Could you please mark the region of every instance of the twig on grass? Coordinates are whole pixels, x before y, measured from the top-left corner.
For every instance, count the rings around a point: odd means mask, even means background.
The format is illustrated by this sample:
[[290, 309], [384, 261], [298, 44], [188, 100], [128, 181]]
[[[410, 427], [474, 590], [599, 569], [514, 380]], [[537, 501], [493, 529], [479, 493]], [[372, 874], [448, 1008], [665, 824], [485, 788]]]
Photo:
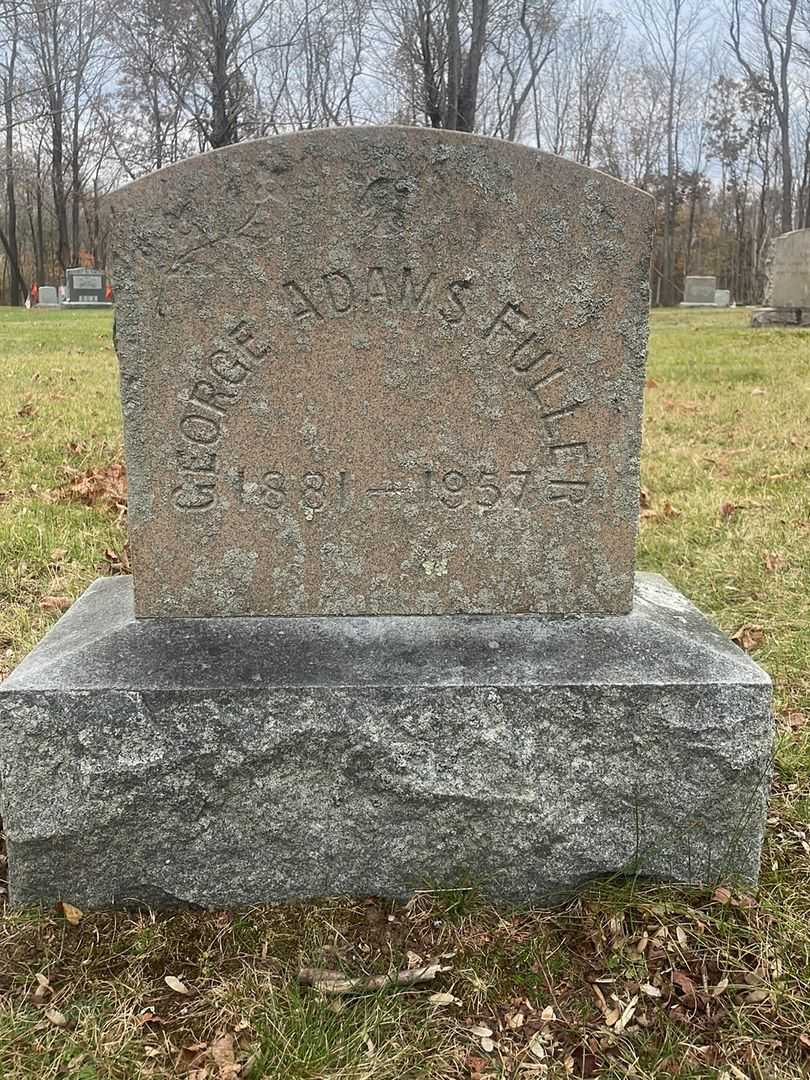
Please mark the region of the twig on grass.
[[315, 968], [302, 968], [298, 975], [298, 981], [303, 985], [312, 987], [325, 993], [342, 994], [372, 992], [392, 987], [409, 986], [433, 980], [438, 973], [449, 970], [448, 966], [442, 965], [438, 961], [422, 966], [381, 975], [350, 978], [337, 971]]

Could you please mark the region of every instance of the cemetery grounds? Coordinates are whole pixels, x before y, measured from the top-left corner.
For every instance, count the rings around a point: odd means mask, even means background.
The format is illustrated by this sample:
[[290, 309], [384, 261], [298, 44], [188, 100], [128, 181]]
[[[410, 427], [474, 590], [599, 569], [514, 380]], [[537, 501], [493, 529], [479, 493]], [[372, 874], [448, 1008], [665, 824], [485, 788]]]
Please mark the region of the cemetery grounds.
[[[810, 1074], [810, 422], [810, 331], [749, 328], [750, 311], [655, 311], [647, 381], [639, 568], [663, 573], [769, 671], [775, 681], [777, 756], [761, 887], [753, 896], [727, 886], [700, 891], [630, 882], [601, 883], [561, 908], [533, 910], [493, 908], [477, 895], [474, 882], [450, 892], [426, 887], [406, 903], [340, 900], [212, 914], [89, 914], [70, 908], [0, 912], [0, 1080], [122, 1080], [184, 1076], [192, 1080], [269, 1078], [280, 1080], [391, 1080], [403, 1078], [604, 1077], [788, 1080]], [[0, 676], [6, 675], [95, 576], [129, 571], [125, 540], [125, 481], [109, 312], [38, 312], [4, 309], [0, 318]], [[374, 990], [365, 979], [433, 963], [439, 967], [430, 983]], [[351, 993], [302, 986], [299, 972], [312, 965], [361, 980]]]

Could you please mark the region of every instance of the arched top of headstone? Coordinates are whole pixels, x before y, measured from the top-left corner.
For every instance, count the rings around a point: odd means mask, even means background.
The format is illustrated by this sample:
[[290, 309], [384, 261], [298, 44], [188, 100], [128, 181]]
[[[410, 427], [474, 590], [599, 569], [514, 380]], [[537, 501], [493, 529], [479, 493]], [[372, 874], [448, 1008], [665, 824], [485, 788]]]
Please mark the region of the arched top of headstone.
[[651, 197], [600, 172], [515, 144], [457, 133], [410, 128], [356, 128], [309, 132], [246, 143], [193, 158], [136, 181], [113, 196], [117, 331], [130, 487], [130, 529], [139, 615], [325, 614], [486, 612], [615, 613], [630, 609], [638, 503], [638, 465], [653, 204]]

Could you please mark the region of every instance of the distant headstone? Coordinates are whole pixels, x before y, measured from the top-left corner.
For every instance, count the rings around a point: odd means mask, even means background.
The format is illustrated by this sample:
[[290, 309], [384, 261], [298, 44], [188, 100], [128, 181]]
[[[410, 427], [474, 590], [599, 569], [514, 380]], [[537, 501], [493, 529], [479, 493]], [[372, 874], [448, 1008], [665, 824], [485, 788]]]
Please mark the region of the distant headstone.
[[752, 317], [752, 326], [787, 325], [810, 326], [810, 229], [802, 229], [783, 234], [772, 242], [767, 272], [766, 307], [755, 311]]
[[58, 290], [52, 286], [44, 285], [39, 288], [38, 306], [44, 307], [59, 306]]
[[689, 276], [685, 278], [684, 300], [680, 306], [715, 306], [716, 277], [710, 276]]
[[12, 902], [218, 906], [340, 893], [402, 895], [415, 888], [473, 882], [493, 898], [553, 899], [598, 875], [630, 874], [681, 881], [757, 880], [772, 737], [769, 678], [661, 577], [632, 573], [653, 201], [608, 176], [519, 145], [446, 131], [365, 128], [310, 132], [233, 146], [146, 177], [115, 196], [117, 325], [135, 579], [98, 580], [0, 688], [0, 756]]
[[716, 290], [714, 302], [715, 306], [723, 308], [730, 306], [731, 298], [730, 290]]
[[778, 308], [797, 308], [810, 310], [810, 228], [785, 233], [774, 240], [770, 261], [767, 306]]
[[107, 282], [105, 277], [101, 272], [83, 267], [67, 269], [65, 273], [65, 302], [70, 305], [93, 306], [104, 305], [109, 307], [109, 302], [105, 300]]

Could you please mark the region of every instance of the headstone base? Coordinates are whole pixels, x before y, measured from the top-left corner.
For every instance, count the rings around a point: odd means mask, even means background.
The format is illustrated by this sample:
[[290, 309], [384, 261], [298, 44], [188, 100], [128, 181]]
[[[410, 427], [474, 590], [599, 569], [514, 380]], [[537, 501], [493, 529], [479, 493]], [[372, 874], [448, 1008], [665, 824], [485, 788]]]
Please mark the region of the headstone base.
[[332, 893], [402, 895], [421, 887], [476, 883], [491, 898], [552, 901], [597, 875], [630, 874], [688, 882], [757, 879], [772, 740], [769, 678], [661, 577], [639, 574], [632, 613], [626, 616], [551, 618], [534, 616], [322, 617], [135, 620], [130, 578], [96, 581], [0, 688], [0, 767], [13, 904], [67, 900], [85, 909], [119, 905], [230, 907]]
[[678, 306], [686, 308], [715, 308], [719, 306], [714, 302], [680, 302]]
[[67, 309], [107, 308], [112, 309], [115, 303], [107, 301], [62, 301], [61, 306]]
[[769, 307], [755, 310], [752, 315], [751, 323], [752, 327], [775, 326], [810, 326], [810, 308], [787, 308]]

